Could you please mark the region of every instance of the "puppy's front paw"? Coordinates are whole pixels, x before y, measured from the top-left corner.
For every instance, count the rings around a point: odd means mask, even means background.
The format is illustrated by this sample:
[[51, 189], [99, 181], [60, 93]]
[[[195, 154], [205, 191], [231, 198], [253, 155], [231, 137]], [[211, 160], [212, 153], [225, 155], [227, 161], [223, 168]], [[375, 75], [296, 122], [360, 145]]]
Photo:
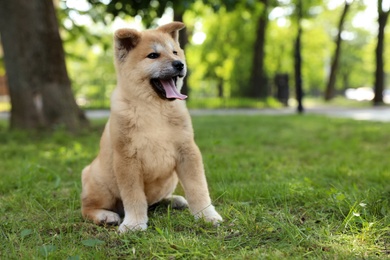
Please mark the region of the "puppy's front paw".
[[222, 218], [215, 209], [214, 206], [211, 205], [206, 208], [202, 210], [202, 211], [195, 214], [195, 219], [203, 219], [207, 222], [209, 222], [213, 224], [214, 226], [218, 226], [223, 220]]
[[126, 224], [124, 221], [119, 227], [118, 231], [120, 232], [118, 233], [125, 233], [131, 231], [145, 231], [147, 229], [147, 225], [146, 223], [132, 224]]

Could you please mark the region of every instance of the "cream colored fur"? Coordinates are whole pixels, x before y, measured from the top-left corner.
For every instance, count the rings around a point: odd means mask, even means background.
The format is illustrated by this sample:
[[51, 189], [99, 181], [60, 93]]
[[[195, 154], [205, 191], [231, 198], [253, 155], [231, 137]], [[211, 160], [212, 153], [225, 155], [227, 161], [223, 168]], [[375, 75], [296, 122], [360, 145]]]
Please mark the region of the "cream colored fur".
[[[194, 216], [216, 224], [223, 220], [215, 210], [210, 199], [201, 154], [195, 143], [191, 120], [183, 100], [170, 101], [159, 96], [151, 85], [150, 78], [164, 77], [173, 73], [172, 62], [177, 60], [185, 64], [184, 54], [178, 43], [178, 31], [184, 27], [182, 23], [174, 22], [156, 29], [140, 32], [129, 29], [118, 30], [115, 34], [115, 60], [118, 84], [112, 95], [111, 102], [111, 113], [100, 142], [100, 152], [94, 161], [82, 171], [82, 213], [84, 218], [89, 219], [98, 224], [119, 224], [121, 220], [120, 215], [124, 213], [124, 218], [119, 227], [120, 233], [132, 230], [146, 230], [148, 220], [147, 207], [164, 199], [170, 199], [174, 207], [183, 207], [188, 206]], [[185, 197], [172, 195], [179, 180], [185, 192]], [[155, 59], [148, 58], [149, 53], [159, 53], [159, 57]], [[180, 91], [182, 78], [178, 78], [178, 87]], [[184, 67], [182, 74], [186, 72]]]

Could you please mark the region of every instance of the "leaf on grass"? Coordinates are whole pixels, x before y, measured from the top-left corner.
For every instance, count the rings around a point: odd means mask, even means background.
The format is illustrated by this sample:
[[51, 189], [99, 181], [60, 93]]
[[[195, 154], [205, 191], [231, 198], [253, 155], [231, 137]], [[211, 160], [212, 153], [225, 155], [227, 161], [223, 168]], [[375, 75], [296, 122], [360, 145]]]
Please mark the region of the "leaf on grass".
[[275, 228], [273, 227], [269, 227], [265, 230], [269, 232], [274, 232], [275, 230]]
[[66, 259], [69, 260], [80, 260], [80, 256], [76, 255], [77, 256], [70, 256]]
[[56, 176], [55, 183], [54, 182], [55, 187], [54, 188], [56, 189], [60, 186], [61, 182], [61, 178], [58, 176]]
[[170, 247], [175, 250], [177, 250], [175, 251], [179, 250], [179, 247], [173, 244], [170, 244]]
[[156, 227], [155, 228], [155, 229], [159, 234], [163, 236], [163, 232], [160, 228]]
[[20, 234], [21, 238], [23, 238], [33, 233], [33, 230], [29, 229], [26, 229], [22, 230]]
[[339, 201], [343, 201], [346, 197], [344, 194], [340, 193], [336, 195], [336, 199]]
[[52, 245], [44, 245], [39, 247], [39, 252], [42, 256], [47, 257], [48, 255], [56, 250], [56, 246]]
[[86, 239], [88, 240], [83, 240], [81, 241], [83, 245], [91, 247], [93, 247], [104, 244], [105, 242], [101, 240], [97, 239]]

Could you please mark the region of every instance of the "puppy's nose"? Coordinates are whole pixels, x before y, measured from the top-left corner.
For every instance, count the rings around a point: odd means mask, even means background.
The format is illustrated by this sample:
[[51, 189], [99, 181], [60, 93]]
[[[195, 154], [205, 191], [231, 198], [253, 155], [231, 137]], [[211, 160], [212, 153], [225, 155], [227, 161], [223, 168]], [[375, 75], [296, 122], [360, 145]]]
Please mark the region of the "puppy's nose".
[[172, 62], [172, 66], [178, 70], [179, 71], [183, 70], [184, 66], [184, 65], [181, 61], [177, 60], [176, 60]]

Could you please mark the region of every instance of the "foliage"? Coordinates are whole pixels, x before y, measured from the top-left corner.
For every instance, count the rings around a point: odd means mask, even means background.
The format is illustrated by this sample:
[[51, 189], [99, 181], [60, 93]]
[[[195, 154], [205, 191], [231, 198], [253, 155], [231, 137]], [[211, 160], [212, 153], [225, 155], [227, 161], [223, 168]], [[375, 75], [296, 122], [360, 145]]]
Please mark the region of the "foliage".
[[[246, 9], [244, 4], [238, 4], [233, 12], [229, 13], [222, 8], [216, 13], [209, 12], [201, 13], [201, 18], [197, 17], [186, 20], [190, 23], [202, 21], [202, 29], [208, 36], [202, 45], [188, 46], [187, 51], [189, 66], [197, 69], [191, 73], [190, 84], [194, 92], [204, 96], [217, 96], [217, 86], [222, 80], [225, 90], [225, 97], [234, 97], [242, 95], [248, 84], [251, 59], [253, 53], [252, 46], [254, 39], [254, 22], [258, 14], [254, 8], [250, 10]], [[337, 23], [337, 17], [334, 9], [328, 9], [327, 5], [322, 6], [313, 2], [309, 5], [305, 4], [306, 10], [306, 17], [303, 22], [304, 31], [303, 38], [303, 81], [305, 92], [311, 94], [319, 94], [325, 89], [325, 82], [330, 64], [330, 54], [334, 48], [332, 39]], [[337, 84], [339, 92], [348, 87], [359, 87], [369, 84], [373, 75], [373, 46], [375, 39], [371, 33], [362, 28], [353, 28], [352, 23], [353, 16], [361, 11], [360, 5], [355, 4], [346, 25], [346, 32], [355, 36], [345, 42], [341, 59], [340, 71], [341, 76]], [[281, 5], [272, 9], [285, 14], [274, 17], [271, 10], [269, 28], [267, 32], [266, 57], [266, 73], [271, 80], [278, 73], [288, 73], [292, 84], [293, 76], [292, 43], [295, 36], [295, 25], [291, 20], [291, 5]], [[336, 11], [341, 10], [342, 6], [338, 6]]]
[[355, 258], [382, 259], [388, 256], [390, 213], [389, 197], [390, 187], [386, 180], [390, 177], [388, 158], [390, 125], [386, 123], [363, 122], [314, 116], [198, 116], [193, 118], [197, 142], [202, 150], [211, 193], [217, 208], [226, 221], [218, 228], [194, 220], [187, 210], [177, 211], [162, 205], [149, 210], [150, 223], [148, 231], [118, 235], [115, 227], [99, 227], [82, 220], [80, 212], [80, 170], [97, 154], [99, 138], [105, 121], [94, 122], [93, 128], [78, 136], [73, 136], [60, 131], [55, 133], [42, 133], [8, 132], [4, 122], [0, 122], [0, 164], [2, 168], [2, 177], [0, 181], [0, 259], [140, 259], [165, 258], [242, 259], [276, 258], [351, 259]]
[[[342, 46], [343, 50], [343, 54], [340, 61], [340, 65], [339, 72], [340, 76], [338, 79], [338, 90], [345, 88], [353, 87], [351, 88], [366, 86], [371, 86], [373, 81], [374, 76], [373, 73], [374, 69], [374, 65], [372, 62], [372, 53], [374, 53], [374, 47], [375, 49], [373, 38], [368, 32], [363, 30], [355, 29], [354, 32], [356, 36], [352, 39], [348, 41]], [[362, 64], [367, 64], [363, 67]]]
[[[250, 68], [253, 52], [252, 46], [254, 41], [254, 36], [252, 32], [255, 30], [254, 24], [260, 12], [252, 12], [248, 10], [246, 6], [243, 4], [236, 7], [236, 12], [227, 12], [225, 8], [221, 8], [218, 13], [214, 13], [206, 7], [201, 5], [196, 7], [204, 11], [204, 17], [209, 17], [202, 19], [203, 24], [202, 28], [206, 34], [208, 36], [202, 45], [195, 45], [187, 47], [187, 52], [189, 68], [200, 68], [192, 71], [190, 81], [190, 86], [204, 95], [209, 95], [216, 96], [218, 83], [223, 85], [225, 97], [235, 97], [242, 96], [247, 88], [250, 75]], [[197, 10], [195, 9], [195, 14], [192, 14], [193, 19], [197, 19], [195, 15]]]
[[[217, 97], [220, 93], [221, 86], [223, 98], [236, 98], [244, 95], [249, 85], [256, 21], [261, 10], [261, 3], [243, 0], [237, 1], [205, 1], [159, 1], [158, 5], [152, 1], [141, 1], [142, 6], [139, 16], [146, 15], [151, 17], [143, 19], [146, 24], [156, 23], [155, 17], [160, 11], [147, 13], [145, 8], [161, 8], [172, 7], [176, 10], [184, 11], [184, 21], [187, 25], [190, 36], [202, 32], [207, 35], [203, 44], [197, 44], [192, 41], [186, 46], [187, 60], [190, 71], [189, 84], [192, 98]], [[79, 98], [87, 98], [93, 107], [106, 106], [109, 102], [108, 96], [115, 82], [115, 76], [112, 72], [112, 32], [100, 24], [103, 22], [110, 24], [114, 15], [124, 18], [130, 23], [135, 20], [128, 17], [127, 7], [120, 9], [121, 1], [110, 1], [118, 10], [102, 20], [94, 17], [95, 13], [104, 13], [106, 7], [96, 1], [89, 1], [94, 3], [89, 11], [83, 12], [95, 18], [100, 29], [76, 27], [78, 22], [74, 21], [75, 30], [63, 30], [68, 58], [68, 66]], [[305, 18], [303, 22], [304, 33], [302, 41], [303, 47], [303, 86], [306, 94], [319, 95], [324, 89], [330, 63], [330, 55], [334, 49], [333, 39], [339, 13], [343, 5], [329, 8], [327, 0], [321, 5], [317, 2], [305, 3]], [[340, 62], [338, 79], [336, 83], [337, 90], [341, 93], [345, 88], [352, 87], [372, 86], [374, 69], [374, 61], [373, 56], [376, 40], [372, 32], [362, 28], [356, 28], [352, 23], [355, 16], [364, 10], [361, 4], [354, 4], [345, 26], [345, 33], [354, 36], [344, 40]], [[293, 41], [296, 31], [293, 19], [294, 1], [275, 1], [275, 6], [271, 8], [266, 40], [265, 70], [271, 84], [275, 75], [279, 73], [288, 73], [290, 77], [290, 88], [293, 84]], [[93, 73], [98, 66], [107, 73]], [[91, 35], [86, 42], [79, 38], [83, 35]], [[70, 10], [65, 10], [63, 18], [69, 17]], [[386, 63], [386, 71], [389, 71], [390, 66]], [[90, 51], [97, 48], [102, 51]]]
[[[373, 80], [374, 65], [372, 57], [373, 58], [375, 37], [372, 33], [362, 28], [355, 28], [352, 23], [355, 16], [364, 10], [362, 1], [354, 0], [350, 8], [350, 13], [351, 13], [345, 23], [342, 36], [347, 35], [343, 37], [342, 52], [340, 59], [340, 65], [338, 69], [338, 75], [336, 83], [336, 87], [339, 92], [347, 88], [353, 88], [371, 85]], [[336, 24], [334, 13], [336, 12], [340, 13], [342, 10], [342, 4], [339, 7], [333, 10], [325, 10], [324, 14], [318, 22], [324, 25], [324, 29], [330, 37], [334, 38], [336, 31], [333, 25]], [[331, 43], [329, 51], [333, 52], [334, 47]], [[329, 25], [329, 20], [332, 23]], [[362, 64], [366, 64], [363, 67]]]
[[91, 4], [99, 10], [93, 17], [95, 21], [105, 21], [107, 13], [108, 14], [112, 15], [114, 18], [118, 16], [129, 16], [134, 17], [138, 15], [143, 18], [144, 22], [149, 25], [158, 17], [162, 16], [165, 10], [167, 1], [157, 1], [153, 0], [149, 1], [132, 1], [114, 0], [108, 1], [92, 0], [88, 0]]
[[[113, 62], [113, 50], [110, 49], [105, 51], [101, 49], [101, 45], [95, 45], [90, 49], [81, 39], [77, 42], [73, 42], [70, 44], [65, 43], [65, 49], [72, 52], [73, 58], [68, 58], [68, 63], [69, 73], [72, 80], [73, 89], [78, 99], [78, 104], [89, 107], [108, 107], [110, 103], [110, 97], [113, 90], [116, 85], [116, 75]], [[111, 39], [112, 35], [103, 35], [101, 40]]]
[[107, 21], [107, 15], [111, 15], [112, 19], [116, 17], [127, 17], [125, 16], [137, 17], [135, 16], [141, 17], [145, 25], [148, 27], [155, 25], [156, 20], [162, 16], [168, 7], [173, 8], [175, 12], [183, 13], [196, 1], [192, 0], [164, 0], [160, 1], [154, 0], [143, 1], [135, 0], [131, 1], [127, 0], [111, 0], [107, 1], [97, 0], [87, 0], [98, 12], [95, 12], [93, 17], [95, 21]]

